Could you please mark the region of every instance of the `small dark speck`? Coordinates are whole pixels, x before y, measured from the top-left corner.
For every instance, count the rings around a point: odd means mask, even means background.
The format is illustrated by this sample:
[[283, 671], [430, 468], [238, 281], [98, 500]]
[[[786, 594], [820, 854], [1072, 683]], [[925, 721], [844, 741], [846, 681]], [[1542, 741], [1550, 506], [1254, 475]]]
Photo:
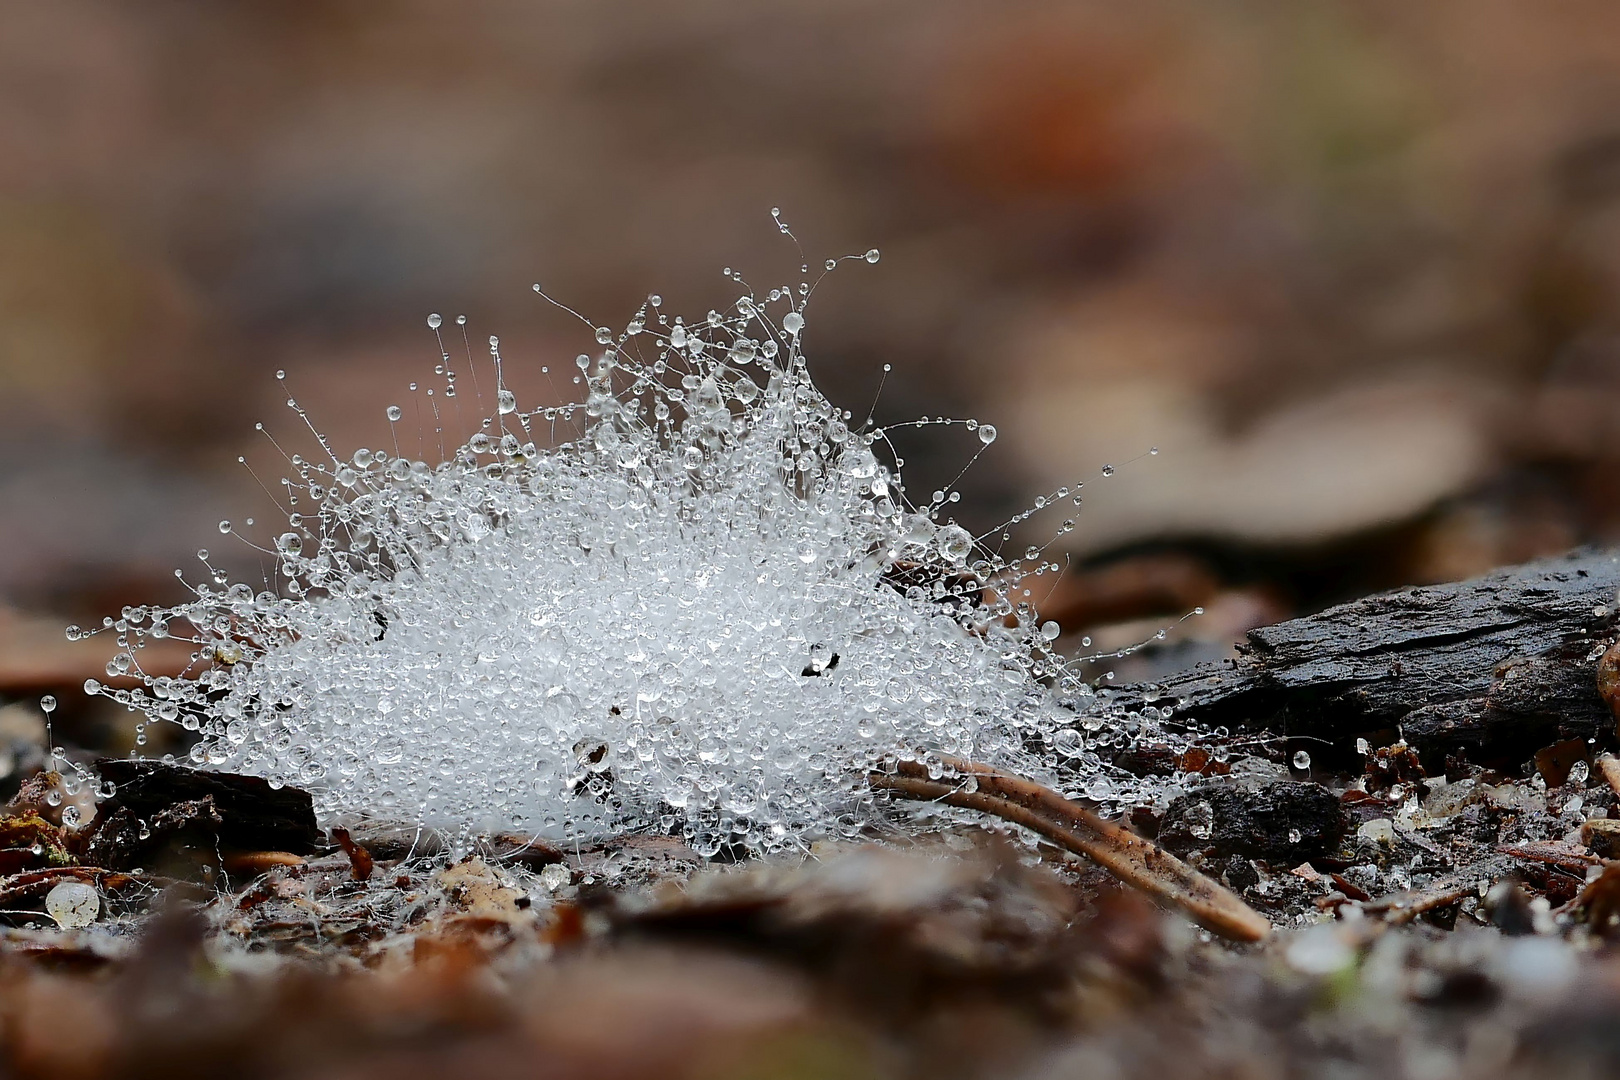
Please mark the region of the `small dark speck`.
[[835, 669], [839, 662], [839, 654], [834, 653], [827, 664], [823, 668], [819, 670], [812, 665], [806, 665], [800, 674], [805, 677], [818, 677]]

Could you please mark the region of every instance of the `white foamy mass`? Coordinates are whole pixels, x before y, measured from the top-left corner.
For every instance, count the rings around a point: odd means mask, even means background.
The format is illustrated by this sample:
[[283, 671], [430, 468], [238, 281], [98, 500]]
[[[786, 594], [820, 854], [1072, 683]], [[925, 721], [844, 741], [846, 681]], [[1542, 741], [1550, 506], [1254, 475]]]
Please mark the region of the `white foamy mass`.
[[[861, 425], [816, 389], [802, 350], [808, 285], [744, 294], [728, 312], [684, 323], [651, 296], [623, 330], [595, 329], [598, 351], [578, 358], [584, 402], [524, 412], [502, 384], [495, 413], [462, 448], [436, 464], [369, 447], [315, 461], [293, 456], [289, 488], [298, 505], [273, 543], [274, 578], [249, 585], [211, 574], [182, 606], [128, 608], [105, 628], [120, 640], [108, 674], [139, 676], [137, 689], [86, 685], [146, 716], [200, 732], [191, 761], [308, 788], [325, 816], [424, 823], [462, 837], [511, 828], [563, 840], [639, 828], [684, 836], [703, 855], [728, 845], [765, 852], [858, 833], [895, 811], [866, 787], [865, 773], [903, 756], [928, 762], [945, 753], [1014, 768], [1106, 802], [1138, 795], [1133, 778], [1104, 762], [1098, 750], [1127, 737], [1051, 649], [1057, 626], [1039, 624], [1024, 593], [1032, 578], [1057, 571], [1038, 549], [1003, 560], [950, 517], [957, 496], [941, 491], [920, 506], [907, 498], [884, 432]], [[195, 662], [180, 678], [144, 674], [142, 646], [171, 635], [196, 642]], [[959, 426], [969, 447], [982, 451], [996, 431], [970, 421], [937, 421]]]

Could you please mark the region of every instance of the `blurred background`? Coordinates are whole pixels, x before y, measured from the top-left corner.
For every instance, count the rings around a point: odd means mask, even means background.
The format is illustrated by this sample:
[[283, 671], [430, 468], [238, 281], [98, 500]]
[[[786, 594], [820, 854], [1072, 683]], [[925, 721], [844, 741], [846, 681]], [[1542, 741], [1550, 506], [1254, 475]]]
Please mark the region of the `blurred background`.
[[[799, 257], [768, 216], [779, 205], [812, 260], [880, 247], [880, 264], [846, 263], [818, 289], [808, 340], [814, 370], [834, 399], [863, 415], [889, 363], [878, 419], [967, 414], [997, 424], [1003, 436], [962, 481], [964, 520], [986, 529], [1057, 485], [1087, 480], [1077, 528], [1055, 546], [1072, 564], [1044, 603], [1070, 634], [1121, 645], [1201, 604], [1208, 610], [1125, 675], [1222, 655], [1246, 629], [1385, 586], [1449, 580], [1620, 533], [1620, 6], [1602, 0], [1533, 5], [1507, 0], [1258, 0], [774, 2], [236, 3], [9, 2], [0, 25], [0, 696], [0, 742], [35, 738], [38, 693], [55, 692], [81, 740], [112, 739], [75, 687], [105, 663], [111, 642], [69, 646], [61, 627], [181, 593], [172, 573], [207, 545], [227, 565], [243, 555], [215, 526], [271, 510], [237, 456], [273, 485], [281, 461], [252, 425], [297, 437], [275, 369], [338, 446], [389, 445], [383, 410], [438, 361], [426, 313], [467, 313], [473, 344], [499, 333], [510, 379], [531, 405], [553, 395], [538, 366], [568, 365], [589, 332], [533, 296], [532, 281], [598, 321], [619, 326], [650, 291], [690, 316], [734, 298], [720, 268], [738, 267], [756, 284], [797, 281]], [[976, 448], [955, 429], [925, 429], [903, 444], [914, 492], [949, 480]], [[1049, 539], [1059, 522], [1036, 518], [1029, 540]]]

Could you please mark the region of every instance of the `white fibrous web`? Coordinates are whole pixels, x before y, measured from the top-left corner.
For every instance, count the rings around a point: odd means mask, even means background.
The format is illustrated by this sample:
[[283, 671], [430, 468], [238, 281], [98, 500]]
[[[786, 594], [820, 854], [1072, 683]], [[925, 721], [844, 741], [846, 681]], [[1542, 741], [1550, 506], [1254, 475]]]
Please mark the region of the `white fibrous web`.
[[[596, 328], [597, 352], [578, 357], [584, 402], [524, 412], [501, 382], [495, 412], [466, 444], [438, 464], [375, 448], [339, 455], [320, 437], [321, 460], [292, 455], [286, 490], [297, 502], [272, 543], [273, 573], [251, 585], [212, 571], [180, 606], [127, 608], [103, 628], [120, 638], [108, 675], [137, 678], [134, 688], [86, 684], [138, 713], [198, 733], [190, 761], [307, 788], [327, 819], [408, 821], [462, 837], [513, 829], [566, 841], [639, 828], [680, 835], [705, 856], [727, 847], [765, 853], [863, 833], [899, 812], [867, 788], [866, 773], [905, 757], [936, 765], [944, 754], [1004, 766], [1112, 807], [1152, 796], [1144, 781], [1111, 763], [1132, 739], [1175, 742], [1155, 709], [1114, 716], [1053, 646], [1057, 625], [1038, 622], [1026, 592], [1058, 571], [1039, 548], [1005, 559], [951, 518], [955, 492], [908, 500], [887, 435], [831, 403], [812, 382], [802, 347], [810, 285], [745, 292], [730, 310], [685, 323], [652, 296], [621, 331]], [[194, 663], [178, 677], [145, 673], [140, 654], [149, 641], [174, 637], [195, 643]], [[981, 452], [997, 435], [992, 426], [942, 418]]]

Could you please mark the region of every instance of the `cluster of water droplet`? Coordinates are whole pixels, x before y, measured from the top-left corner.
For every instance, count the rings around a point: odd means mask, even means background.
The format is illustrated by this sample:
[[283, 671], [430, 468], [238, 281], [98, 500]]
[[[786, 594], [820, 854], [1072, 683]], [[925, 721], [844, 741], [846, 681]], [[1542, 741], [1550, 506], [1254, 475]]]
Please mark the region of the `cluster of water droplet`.
[[[730, 310], [685, 323], [651, 296], [623, 329], [596, 328], [597, 353], [577, 357], [583, 402], [525, 412], [500, 380], [499, 343], [491, 337], [497, 408], [481, 430], [439, 464], [366, 447], [340, 457], [317, 432], [323, 460], [289, 456], [287, 526], [265, 548], [275, 572], [257, 587], [212, 572], [181, 606], [129, 608], [104, 628], [119, 637], [108, 675], [136, 677], [134, 688], [86, 684], [146, 716], [200, 733], [190, 760], [309, 788], [322, 814], [412, 821], [463, 835], [515, 828], [558, 839], [647, 826], [684, 836], [705, 855], [731, 844], [763, 852], [858, 832], [882, 811], [864, 776], [898, 755], [935, 763], [943, 753], [1014, 767], [1103, 802], [1135, 796], [1132, 779], [1098, 754], [1122, 734], [1052, 649], [1058, 626], [1036, 620], [1024, 579], [1059, 569], [1033, 547], [1023, 559], [1003, 560], [947, 514], [958, 496], [941, 491], [920, 506], [907, 499], [885, 431], [857, 423], [815, 388], [802, 351], [808, 284], [743, 294]], [[195, 643], [194, 664], [180, 677], [146, 674], [141, 649], [166, 637]], [[974, 432], [981, 452], [997, 435], [990, 425], [936, 419]]]

